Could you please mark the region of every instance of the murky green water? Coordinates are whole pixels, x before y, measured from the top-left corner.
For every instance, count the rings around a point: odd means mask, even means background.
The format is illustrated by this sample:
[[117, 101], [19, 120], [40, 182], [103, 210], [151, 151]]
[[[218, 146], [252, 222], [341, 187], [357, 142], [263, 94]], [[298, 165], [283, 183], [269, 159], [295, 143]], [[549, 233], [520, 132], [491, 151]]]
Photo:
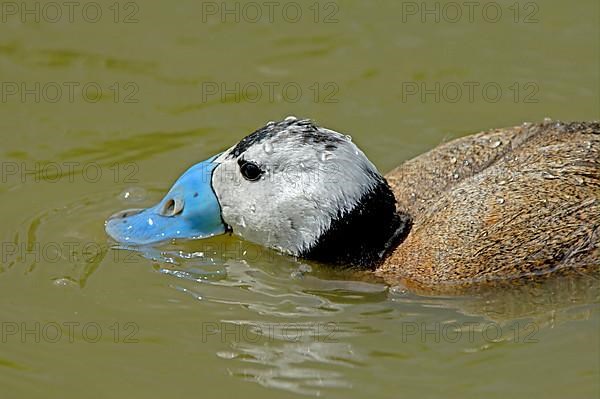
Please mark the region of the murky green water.
[[0, 188], [2, 255], [0, 270], [0, 397], [230, 397], [237, 394], [248, 398], [317, 395], [328, 397], [597, 397], [600, 392], [599, 282], [585, 278], [459, 298], [421, 297], [376, 281], [362, 282], [355, 276], [291, 259], [232, 238], [185, 243], [142, 254], [111, 248], [103, 230], [103, 219], [116, 210], [154, 203], [186, 167], [223, 149], [266, 122], [292, 114], [309, 117], [352, 136], [382, 171], [443, 141], [471, 132], [550, 117], [565, 120], [599, 119], [599, 6], [594, 0], [576, 2], [504, 2], [478, 3], [472, 11], [430, 2], [434, 14], [424, 13], [420, 2], [262, 3], [228, 5], [229, 15], [220, 2], [83, 2], [58, 12], [42, 3], [3, 2], [0, 24], [0, 115], [2, 182]]

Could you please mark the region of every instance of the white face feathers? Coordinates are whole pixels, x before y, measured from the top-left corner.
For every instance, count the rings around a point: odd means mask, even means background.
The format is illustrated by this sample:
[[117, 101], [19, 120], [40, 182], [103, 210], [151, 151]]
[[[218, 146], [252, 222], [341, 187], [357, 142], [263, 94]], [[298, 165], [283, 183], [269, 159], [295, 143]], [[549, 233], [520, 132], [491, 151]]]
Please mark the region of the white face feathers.
[[269, 124], [253, 133], [223, 153], [215, 161], [218, 165], [212, 174], [212, 185], [219, 202], [223, 221], [232, 228], [233, 232], [250, 241], [294, 255], [299, 256], [311, 250], [325, 233], [331, 229], [333, 223], [356, 208], [364, 197], [384, 181], [375, 167], [349, 137], [330, 130], [318, 127], [308, 120], [300, 120], [290, 117], [283, 121]]

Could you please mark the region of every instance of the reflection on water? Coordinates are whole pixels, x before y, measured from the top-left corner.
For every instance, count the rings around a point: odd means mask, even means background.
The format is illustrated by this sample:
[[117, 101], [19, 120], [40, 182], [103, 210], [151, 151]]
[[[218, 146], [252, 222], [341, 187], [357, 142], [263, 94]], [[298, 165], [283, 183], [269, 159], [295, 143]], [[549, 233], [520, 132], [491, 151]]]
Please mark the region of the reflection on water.
[[[421, 349], [430, 350], [444, 344], [452, 344], [462, 353], [471, 354], [511, 345], [538, 344], [546, 329], [555, 329], [566, 323], [597, 318], [600, 299], [600, 282], [593, 277], [549, 278], [537, 284], [519, 285], [474, 290], [470, 296], [421, 296], [399, 286], [389, 287], [381, 282], [362, 281], [361, 274], [348, 272], [340, 273], [319, 265], [308, 265], [302, 261], [262, 249], [229, 236], [204, 243], [201, 251], [187, 252], [195, 244], [189, 242], [158, 248], [134, 248], [112, 247], [114, 251], [134, 251], [139, 256], [153, 262], [157, 271], [169, 279], [169, 286], [181, 294], [187, 294], [198, 300], [245, 308], [253, 318], [238, 319], [226, 317], [202, 324], [200, 337], [203, 341], [218, 343], [215, 356], [232, 363], [226, 367], [230, 375], [265, 386], [310, 395], [321, 395], [331, 390], [355, 388], [351, 370], [365, 369], [379, 358], [401, 360], [417, 356], [405, 345], [415, 345]], [[395, 336], [395, 344], [390, 342], [378, 349], [362, 344], [391, 334]], [[259, 253], [265, 258], [256, 259]]]

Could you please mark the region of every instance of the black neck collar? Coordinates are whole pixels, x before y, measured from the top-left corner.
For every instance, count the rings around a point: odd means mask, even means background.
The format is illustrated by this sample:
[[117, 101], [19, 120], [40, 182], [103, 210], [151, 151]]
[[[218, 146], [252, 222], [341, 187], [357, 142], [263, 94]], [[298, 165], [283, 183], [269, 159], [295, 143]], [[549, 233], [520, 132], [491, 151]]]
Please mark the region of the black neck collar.
[[334, 264], [371, 269], [377, 267], [383, 260], [387, 254], [406, 238], [411, 228], [411, 221], [407, 214], [397, 214], [395, 198], [385, 179], [378, 175], [376, 185], [369, 191], [365, 193], [350, 212], [343, 213], [339, 212], [337, 216], [333, 218], [330, 227], [317, 241], [311, 248], [303, 253], [302, 257]]

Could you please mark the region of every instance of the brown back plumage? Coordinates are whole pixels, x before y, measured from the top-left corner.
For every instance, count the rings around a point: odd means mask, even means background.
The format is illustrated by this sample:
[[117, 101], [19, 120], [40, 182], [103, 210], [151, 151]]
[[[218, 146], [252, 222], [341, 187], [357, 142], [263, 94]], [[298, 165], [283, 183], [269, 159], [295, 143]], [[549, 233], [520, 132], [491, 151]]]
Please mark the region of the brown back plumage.
[[397, 167], [386, 176], [398, 202], [398, 211], [410, 215], [414, 225], [406, 240], [393, 251], [376, 273], [388, 279], [400, 279], [419, 285], [448, 284], [487, 281], [545, 274], [555, 271], [568, 273], [597, 272], [600, 260], [600, 123], [576, 123], [544, 122], [488, 131], [451, 141]]

